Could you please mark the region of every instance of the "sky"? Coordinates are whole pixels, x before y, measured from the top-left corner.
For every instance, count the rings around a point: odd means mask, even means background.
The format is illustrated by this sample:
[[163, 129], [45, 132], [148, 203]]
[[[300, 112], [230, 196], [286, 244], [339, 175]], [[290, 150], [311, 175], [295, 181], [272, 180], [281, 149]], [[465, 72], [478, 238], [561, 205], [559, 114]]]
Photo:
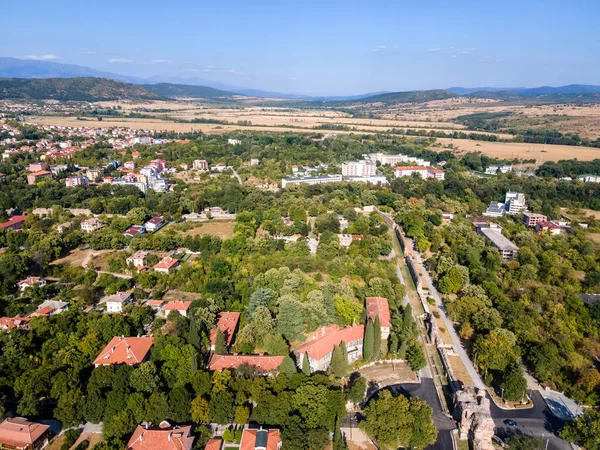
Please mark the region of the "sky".
[[600, 33], [597, 23], [600, 12], [600, 0], [425, 0], [415, 1], [395, 0], [345, 1], [311, 0], [225, 0], [213, 1], [191, 0], [30, 0], [26, 1], [8, 0], [3, 2], [0, 20], [0, 55], [83, 65], [99, 70], [142, 77], [162, 75], [217, 81], [226, 85], [308, 95], [350, 95], [370, 92], [418, 90], [453, 87], [532, 87], [544, 85], [600, 84]]

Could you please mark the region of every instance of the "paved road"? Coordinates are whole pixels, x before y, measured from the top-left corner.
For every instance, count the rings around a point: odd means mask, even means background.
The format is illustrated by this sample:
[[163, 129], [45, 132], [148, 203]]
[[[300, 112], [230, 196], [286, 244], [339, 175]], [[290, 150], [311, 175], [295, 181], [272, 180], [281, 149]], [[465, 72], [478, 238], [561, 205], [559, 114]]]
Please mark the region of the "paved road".
[[[516, 432], [542, 437], [545, 441], [549, 440], [548, 447], [549, 450], [572, 450], [571, 445], [554, 434], [562, 426], [563, 422], [551, 414], [542, 397], [538, 391], [528, 391], [534, 403], [533, 408], [518, 410], [503, 410], [491, 402], [491, 414], [494, 420], [496, 427], [496, 435], [503, 439]], [[517, 427], [508, 427], [502, 422], [507, 419], [511, 419], [517, 422]]]
[[[453, 324], [448, 317], [445, 307], [422, 260], [420, 253], [416, 251], [413, 254], [418, 264], [423, 277], [429, 289], [429, 293], [435, 301], [438, 308], [442, 313], [442, 317], [446, 328], [449, 333], [452, 340], [455, 353], [460, 357], [466, 369], [473, 381], [475, 386], [479, 389], [485, 390], [485, 386], [469, 357], [466, 352], [458, 335], [457, 334]], [[412, 240], [408, 239], [410, 245], [413, 245]]]

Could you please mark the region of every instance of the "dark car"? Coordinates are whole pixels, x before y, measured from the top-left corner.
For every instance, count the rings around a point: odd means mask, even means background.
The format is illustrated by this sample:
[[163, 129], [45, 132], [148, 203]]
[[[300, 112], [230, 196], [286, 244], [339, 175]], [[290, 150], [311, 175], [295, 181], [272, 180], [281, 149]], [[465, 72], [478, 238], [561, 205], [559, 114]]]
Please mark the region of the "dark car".
[[517, 426], [517, 422], [513, 420], [509, 419], [507, 419], [503, 421], [504, 424], [509, 427], [515, 427]]

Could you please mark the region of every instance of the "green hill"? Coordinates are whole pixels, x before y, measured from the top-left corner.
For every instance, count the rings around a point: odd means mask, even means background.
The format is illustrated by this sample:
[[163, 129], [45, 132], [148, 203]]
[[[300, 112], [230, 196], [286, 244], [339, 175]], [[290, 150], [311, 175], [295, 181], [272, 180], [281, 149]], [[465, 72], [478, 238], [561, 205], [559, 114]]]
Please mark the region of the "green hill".
[[219, 98], [229, 98], [235, 95], [234, 93], [204, 86], [189, 85], [166, 83], [160, 83], [156, 84], [152, 84], [140, 85], [145, 89], [162, 97], [196, 98], [214, 99]]
[[108, 79], [87, 77], [85, 78], [54, 78], [34, 79], [0, 78], [0, 99], [28, 99], [35, 100], [50, 99], [66, 101], [91, 101], [126, 100], [158, 100], [160, 96], [139, 86]]
[[386, 93], [368, 97], [352, 102], [355, 103], [375, 103], [379, 102], [384, 103], [420, 103], [437, 100], [441, 100], [458, 97], [457, 95], [441, 89], [439, 90], [415, 91]]

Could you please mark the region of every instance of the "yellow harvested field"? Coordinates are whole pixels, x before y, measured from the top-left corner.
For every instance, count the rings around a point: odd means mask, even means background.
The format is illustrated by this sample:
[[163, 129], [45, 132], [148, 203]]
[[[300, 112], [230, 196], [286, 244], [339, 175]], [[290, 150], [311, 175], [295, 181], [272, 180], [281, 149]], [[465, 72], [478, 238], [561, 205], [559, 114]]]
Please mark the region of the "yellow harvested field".
[[[194, 236], [211, 235], [220, 237], [222, 239], [229, 239], [233, 236], [233, 232], [235, 225], [235, 221], [222, 221], [215, 220], [208, 222], [204, 222], [192, 223], [195, 227], [182, 231], [177, 231], [177, 233], [186, 236]], [[163, 228], [164, 231], [171, 230], [177, 230], [179, 224], [172, 223]]]
[[453, 153], [458, 155], [470, 152], [481, 152], [487, 156], [502, 159], [521, 159], [525, 160], [534, 159], [537, 161], [556, 161], [576, 158], [583, 161], [587, 161], [600, 158], [600, 148], [560, 145], [547, 145], [544, 153], [544, 144], [512, 143], [478, 141], [474, 140], [462, 139], [438, 138], [436, 142], [443, 146], [430, 148], [436, 151], [446, 150], [448, 145], [453, 145]]

